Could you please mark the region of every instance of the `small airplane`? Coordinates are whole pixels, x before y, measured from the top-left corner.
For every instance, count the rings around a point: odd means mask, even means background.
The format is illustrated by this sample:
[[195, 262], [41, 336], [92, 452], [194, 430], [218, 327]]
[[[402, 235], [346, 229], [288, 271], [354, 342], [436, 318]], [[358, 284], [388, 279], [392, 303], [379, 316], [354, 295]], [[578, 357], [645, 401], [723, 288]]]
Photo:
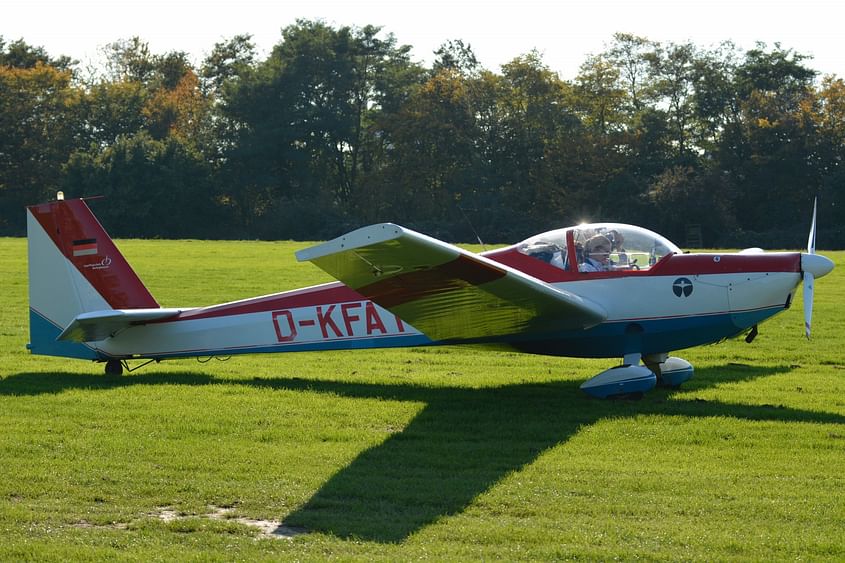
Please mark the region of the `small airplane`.
[[814, 280], [832, 271], [833, 261], [815, 253], [816, 211], [814, 207], [807, 252], [765, 252], [757, 248], [734, 253], [685, 253], [661, 235], [637, 226], [613, 223], [584, 224], [546, 232], [511, 246], [477, 254], [391, 223], [371, 225], [295, 253], [299, 261], [310, 261], [340, 281], [199, 308], [161, 308], [96, 219], [84, 199], [64, 199], [60, 191], [56, 201], [27, 207], [31, 353], [105, 362], [105, 373], [120, 376], [130, 360], [159, 361], [174, 358], [222, 356], [237, 354], [463, 344], [495, 345], [533, 354], [593, 358], [621, 358], [621, 363], [587, 380], [580, 388], [593, 397], [638, 397], [658, 384], [676, 387], [694, 375], [692, 365], [668, 353], [747, 333], [746, 341], [754, 340], [759, 324], [789, 307], [802, 278], [806, 336], [810, 336]]

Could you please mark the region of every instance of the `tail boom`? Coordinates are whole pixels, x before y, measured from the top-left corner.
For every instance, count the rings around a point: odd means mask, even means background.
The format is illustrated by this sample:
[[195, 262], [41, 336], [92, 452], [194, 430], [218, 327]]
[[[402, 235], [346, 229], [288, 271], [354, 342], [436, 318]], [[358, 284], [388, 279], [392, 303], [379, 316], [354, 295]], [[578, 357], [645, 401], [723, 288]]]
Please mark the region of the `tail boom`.
[[241, 354], [417, 346], [430, 344], [431, 340], [393, 314], [340, 283], [331, 283], [226, 304], [183, 310], [174, 316], [126, 328], [113, 336], [93, 344], [102, 353], [110, 357], [154, 359]]

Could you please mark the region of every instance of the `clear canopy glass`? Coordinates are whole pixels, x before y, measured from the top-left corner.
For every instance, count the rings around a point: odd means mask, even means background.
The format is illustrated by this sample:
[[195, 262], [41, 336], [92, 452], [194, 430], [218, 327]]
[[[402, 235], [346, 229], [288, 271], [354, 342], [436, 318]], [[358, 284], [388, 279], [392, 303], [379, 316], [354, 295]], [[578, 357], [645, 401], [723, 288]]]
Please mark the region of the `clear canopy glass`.
[[518, 251], [562, 268], [569, 269], [569, 262], [567, 242], [568, 233], [572, 233], [578, 267], [580, 271], [607, 271], [629, 269], [637, 270], [650, 268], [666, 255], [682, 252], [676, 245], [664, 237], [647, 229], [631, 225], [612, 223], [593, 223], [553, 230], [533, 236], [515, 246]]

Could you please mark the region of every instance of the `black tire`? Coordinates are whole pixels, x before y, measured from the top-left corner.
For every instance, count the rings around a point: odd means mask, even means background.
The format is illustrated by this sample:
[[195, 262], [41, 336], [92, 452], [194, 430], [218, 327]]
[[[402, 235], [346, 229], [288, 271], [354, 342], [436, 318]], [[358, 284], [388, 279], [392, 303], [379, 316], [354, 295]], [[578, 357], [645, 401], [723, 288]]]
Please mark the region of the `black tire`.
[[107, 361], [105, 365], [105, 374], [111, 376], [120, 376], [123, 372], [123, 368], [122, 364], [119, 360], [113, 359]]

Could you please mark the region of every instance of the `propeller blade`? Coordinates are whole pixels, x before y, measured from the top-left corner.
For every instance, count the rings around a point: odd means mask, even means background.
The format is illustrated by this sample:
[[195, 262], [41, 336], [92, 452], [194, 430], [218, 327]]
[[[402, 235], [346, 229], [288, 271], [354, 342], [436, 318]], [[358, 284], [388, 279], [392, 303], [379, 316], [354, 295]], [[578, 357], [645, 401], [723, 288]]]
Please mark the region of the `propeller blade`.
[[[803, 273], [803, 297], [805, 333], [807, 339], [810, 340], [814, 290], [814, 273], [804, 270]], [[813, 214], [807, 247], [807, 254], [815, 256], [816, 235], [817, 198], [814, 198], [814, 203]], [[802, 268], [804, 261], [802, 258]]]
[[803, 275], [804, 276], [803, 287], [803, 297], [805, 328], [805, 334], [807, 339], [810, 339], [814, 290], [814, 274], [805, 271]]
[[815, 254], [816, 240], [816, 223], [817, 201], [817, 197], [814, 200], [814, 206], [810, 232], [808, 240], [807, 251], [810, 254]]

